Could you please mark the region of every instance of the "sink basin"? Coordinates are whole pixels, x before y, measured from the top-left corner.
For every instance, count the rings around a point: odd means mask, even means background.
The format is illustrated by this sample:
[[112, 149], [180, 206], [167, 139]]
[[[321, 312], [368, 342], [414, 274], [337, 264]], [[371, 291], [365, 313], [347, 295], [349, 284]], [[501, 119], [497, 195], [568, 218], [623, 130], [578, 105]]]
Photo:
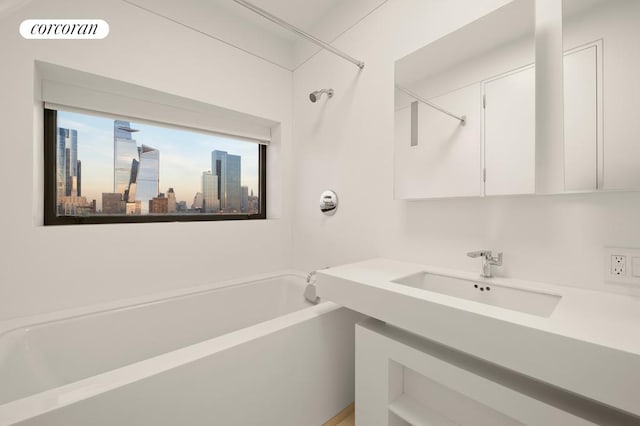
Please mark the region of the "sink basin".
[[493, 284], [488, 282], [463, 279], [423, 272], [393, 280], [392, 282], [416, 288], [422, 289], [472, 301], [543, 317], [549, 317], [559, 303], [561, 296], [553, 294]]

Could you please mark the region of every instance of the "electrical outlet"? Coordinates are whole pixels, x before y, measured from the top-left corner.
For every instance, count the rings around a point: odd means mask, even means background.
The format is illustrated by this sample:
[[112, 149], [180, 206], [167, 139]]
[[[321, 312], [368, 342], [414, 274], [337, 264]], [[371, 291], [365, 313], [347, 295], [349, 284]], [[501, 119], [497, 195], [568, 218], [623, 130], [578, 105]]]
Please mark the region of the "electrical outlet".
[[634, 259], [640, 258], [640, 249], [620, 248], [612, 248], [605, 248], [604, 278], [606, 282], [618, 284], [625, 284], [640, 285], [640, 271], [637, 271], [639, 262]]
[[617, 254], [611, 256], [611, 269], [610, 267], [611, 274], [617, 276], [626, 275], [626, 256]]

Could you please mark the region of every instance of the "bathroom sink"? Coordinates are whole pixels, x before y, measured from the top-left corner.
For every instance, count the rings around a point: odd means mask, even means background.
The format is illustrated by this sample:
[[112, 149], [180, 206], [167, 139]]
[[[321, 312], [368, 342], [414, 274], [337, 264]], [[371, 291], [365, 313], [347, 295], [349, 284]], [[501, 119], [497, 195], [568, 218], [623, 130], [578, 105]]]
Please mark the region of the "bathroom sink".
[[476, 281], [423, 272], [392, 280], [392, 282], [437, 293], [512, 310], [544, 317], [549, 317], [561, 299], [559, 295], [500, 285], [480, 280]]

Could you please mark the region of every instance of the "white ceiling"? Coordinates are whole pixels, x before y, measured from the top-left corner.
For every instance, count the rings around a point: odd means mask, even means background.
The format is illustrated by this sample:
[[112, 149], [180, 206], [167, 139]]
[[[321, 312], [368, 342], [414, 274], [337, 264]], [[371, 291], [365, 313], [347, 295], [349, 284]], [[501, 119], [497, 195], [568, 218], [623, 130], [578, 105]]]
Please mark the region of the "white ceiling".
[[14, 10], [19, 8], [27, 4], [30, 0], [0, 0], [0, 17], [4, 16], [4, 15], [8, 14]]
[[[298, 35], [282, 28], [231, 0], [182, 0], [178, 3], [174, 0], [121, 0], [126, 3], [170, 20], [239, 48], [290, 70], [295, 69], [319, 49], [308, 46]], [[330, 42], [388, 0], [248, 0], [253, 4], [297, 27], [325, 41]]]
[[[312, 29], [337, 6], [346, 0], [250, 0], [251, 3], [300, 28], [308, 31]], [[230, 3], [229, 0], [222, 0], [223, 2]]]
[[[317, 52], [319, 49], [296, 34], [284, 29], [236, 3], [232, 0], [120, 0], [124, 3], [137, 9], [137, 13], [147, 13], [197, 32], [245, 51], [289, 70], [293, 70]], [[329, 43], [388, 0], [248, 0], [253, 4], [297, 27]], [[30, 2], [32, 0], [0, 0], [0, 17]]]

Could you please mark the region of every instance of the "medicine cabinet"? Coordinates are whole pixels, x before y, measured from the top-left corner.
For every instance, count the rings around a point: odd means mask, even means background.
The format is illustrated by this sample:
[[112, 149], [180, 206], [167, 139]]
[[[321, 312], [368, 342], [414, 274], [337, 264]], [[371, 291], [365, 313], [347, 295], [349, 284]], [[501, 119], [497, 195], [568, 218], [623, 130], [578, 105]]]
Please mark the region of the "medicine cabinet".
[[[640, 2], [633, 0], [564, 0], [558, 12], [558, 26], [562, 28], [557, 54], [560, 61], [561, 74], [536, 79], [536, 0], [516, 0], [396, 61], [395, 66], [395, 87], [394, 190], [396, 199], [414, 199], [546, 193], [551, 192], [537, 187], [537, 181], [552, 166], [541, 162], [557, 163], [562, 170], [548, 174], [555, 192], [564, 193], [636, 189], [640, 188], [640, 140], [635, 130], [635, 118], [640, 112], [640, 81], [636, 78], [640, 63]], [[562, 136], [555, 141], [536, 134], [536, 80], [546, 82], [555, 79], [562, 88]], [[553, 161], [536, 153], [536, 144], [552, 144]]]

